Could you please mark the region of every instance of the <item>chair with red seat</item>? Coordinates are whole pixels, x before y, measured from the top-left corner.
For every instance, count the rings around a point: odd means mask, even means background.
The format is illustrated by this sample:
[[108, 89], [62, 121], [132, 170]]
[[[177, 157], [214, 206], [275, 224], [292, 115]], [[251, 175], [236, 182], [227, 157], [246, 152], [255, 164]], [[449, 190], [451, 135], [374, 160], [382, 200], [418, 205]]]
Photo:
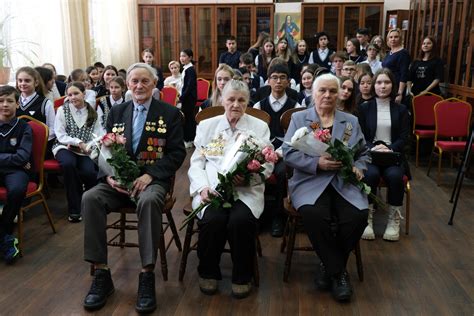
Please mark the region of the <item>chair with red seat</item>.
[[209, 98], [210, 83], [208, 80], [201, 78], [197, 78], [197, 98], [196, 107], [200, 107], [203, 102]]
[[466, 145], [465, 139], [469, 136], [472, 107], [469, 103], [455, 98], [450, 98], [439, 102], [434, 106], [435, 126], [434, 146], [429, 161], [427, 176], [430, 173], [433, 155], [438, 155], [438, 163], [437, 186], [440, 183], [442, 156], [444, 152], [457, 153], [463, 153]]
[[[56, 233], [56, 229], [52, 219], [52, 216], [43, 193], [44, 186], [43, 165], [48, 138], [48, 127], [43, 123], [35, 119], [28, 116], [21, 116], [18, 118], [28, 120], [33, 132], [32, 159], [32, 170], [37, 176], [37, 180], [28, 182], [27, 191], [25, 198], [29, 203], [21, 208], [18, 215], [18, 239], [19, 243], [18, 246], [21, 256], [23, 252], [23, 215], [24, 211], [39, 204], [42, 204], [46, 215], [47, 215], [49, 223], [54, 233]], [[6, 200], [7, 192], [5, 187], [0, 187], [0, 200]]]
[[63, 105], [65, 100], [66, 96], [63, 96], [54, 100], [54, 107], [55, 113], [59, 107]]
[[162, 95], [162, 99], [161, 100], [173, 106], [176, 106], [178, 98], [178, 92], [176, 88], [169, 86], [165, 86], [161, 91]]
[[434, 105], [438, 102], [444, 99], [440, 96], [429, 92], [423, 95], [416, 96], [412, 99], [413, 117], [413, 133], [416, 139], [416, 168], [419, 164], [419, 143], [421, 138], [434, 138], [435, 130]]

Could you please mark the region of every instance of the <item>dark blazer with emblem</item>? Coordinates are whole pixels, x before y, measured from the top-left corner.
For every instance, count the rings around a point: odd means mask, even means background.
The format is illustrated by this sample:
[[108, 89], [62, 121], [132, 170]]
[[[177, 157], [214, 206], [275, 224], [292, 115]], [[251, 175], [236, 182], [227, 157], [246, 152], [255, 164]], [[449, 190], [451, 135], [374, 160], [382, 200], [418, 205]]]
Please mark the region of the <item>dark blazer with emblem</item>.
[[[155, 122], [156, 129], [153, 131], [144, 129], [135, 154], [132, 149], [132, 137], [133, 101], [129, 101], [112, 107], [108, 117], [106, 127], [107, 133], [113, 132], [113, 128], [119, 124], [124, 124], [124, 129], [123, 133], [127, 140], [126, 147], [129, 156], [136, 161], [140, 167], [142, 174], [147, 173], [153, 177], [152, 184], [159, 184], [169, 190], [171, 179], [182, 164], [186, 156], [186, 151], [184, 145], [183, 138], [182, 115], [179, 109], [153, 98], [147, 114], [146, 122]], [[159, 153], [159, 147], [163, 153], [161, 158], [150, 156], [150, 155]], [[158, 124], [161, 119], [163, 124]]]
[[[361, 210], [368, 208], [368, 204], [367, 195], [354, 185], [350, 184], [345, 184], [342, 178], [337, 171], [328, 171], [317, 169], [320, 156], [314, 157], [293, 148], [289, 144], [294, 133], [299, 129], [303, 127], [309, 128], [313, 122], [321, 122], [314, 107], [311, 107], [304, 111], [297, 112], [292, 115], [289, 127], [285, 136], [285, 141], [282, 146], [285, 163], [294, 170], [293, 176], [288, 180], [288, 188], [290, 193], [293, 206], [297, 209], [304, 205], [313, 205], [329, 184], [332, 185], [337, 192], [347, 201], [356, 207]], [[367, 154], [364, 137], [361, 130], [356, 117], [350, 114], [336, 110], [332, 131], [332, 139], [336, 138], [343, 141], [346, 134], [350, 137], [347, 141], [347, 145], [352, 148], [360, 143], [362, 147], [356, 154], [354, 161], [354, 166], [364, 171], [367, 169], [366, 165], [370, 158]]]

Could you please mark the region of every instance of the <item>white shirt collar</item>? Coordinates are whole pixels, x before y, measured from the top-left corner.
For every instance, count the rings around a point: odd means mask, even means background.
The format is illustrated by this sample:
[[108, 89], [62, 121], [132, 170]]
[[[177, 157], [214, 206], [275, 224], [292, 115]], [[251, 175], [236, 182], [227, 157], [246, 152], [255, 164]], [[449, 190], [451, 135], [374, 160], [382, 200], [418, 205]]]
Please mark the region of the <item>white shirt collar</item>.
[[123, 97], [119, 98], [118, 100], [114, 100], [111, 94], [109, 97], [109, 99], [111, 104], [114, 105], [116, 103], [118, 104], [123, 103]]
[[327, 48], [324, 49], [318, 48], [318, 52], [320, 53], [324, 53], [328, 52], [329, 49]]
[[29, 96], [25, 98], [22, 95], [21, 97], [21, 101], [23, 105], [24, 105], [31, 101], [37, 94], [35, 91], [34, 93]]
[[280, 103], [283, 106], [286, 102], [288, 98], [286, 94], [286, 93], [279, 99], [275, 99], [272, 94], [270, 94], [269, 99], [270, 104], [272, 104], [276, 102]]
[[193, 66], [193, 64], [191, 63], [189, 63], [183, 66], [183, 70], [187, 70], [186, 69]]

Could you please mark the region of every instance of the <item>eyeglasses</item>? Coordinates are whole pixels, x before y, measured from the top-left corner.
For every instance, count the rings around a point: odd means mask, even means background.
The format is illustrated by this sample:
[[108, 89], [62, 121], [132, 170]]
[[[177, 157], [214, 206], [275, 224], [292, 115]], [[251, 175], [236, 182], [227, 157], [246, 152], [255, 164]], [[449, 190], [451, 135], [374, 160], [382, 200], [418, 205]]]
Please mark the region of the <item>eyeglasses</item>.
[[281, 80], [279, 81], [284, 81], [288, 79], [289, 78], [285, 75], [278, 76], [274, 75], [270, 76], [270, 79], [276, 81]]
[[341, 70], [349, 72], [356, 71], [356, 69], [354, 68], [344, 68]]

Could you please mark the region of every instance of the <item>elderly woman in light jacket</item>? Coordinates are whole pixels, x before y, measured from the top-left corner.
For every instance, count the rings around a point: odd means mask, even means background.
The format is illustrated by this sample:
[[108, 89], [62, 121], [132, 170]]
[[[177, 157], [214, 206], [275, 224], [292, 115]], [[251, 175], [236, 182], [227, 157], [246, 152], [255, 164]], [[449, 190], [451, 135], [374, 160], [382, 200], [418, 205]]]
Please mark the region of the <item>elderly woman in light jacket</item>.
[[[365, 228], [368, 214], [368, 203], [366, 194], [354, 185], [345, 183], [338, 173], [342, 165], [340, 161], [336, 161], [329, 156], [310, 156], [293, 148], [284, 142], [283, 153], [286, 164], [295, 170], [288, 184], [293, 206], [301, 213], [304, 227], [315, 250], [321, 260], [316, 285], [321, 289], [331, 290], [335, 299], [339, 301], [349, 300], [352, 294], [352, 289], [346, 269], [346, 265], [350, 252], [355, 247]], [[353, 169], [358, 179], [362, 178], [368, 160], [364, 138], [356, 117], [336, 109], [339, 86], [339, 79], [331, 74], [325, 74], [315, 79], [312, 90], [314, 106], [306, 110], [293, 114], [288, 130], [285, 136], [285, 141], [289, 143], [293, 135], [299, 128], [304, 127], [315, 129], [330, 129], [332, 139], [336, 138], [346, 143], [350, 148], [362, 143], [362, 148], [357, 153], [354, 159]]]
[[[209, 204], [199, 216], [199, 233], [198, 250], [199, 264], [198, 268], [200, 289], [204, 294], [213, 295], [217, 290], [217, 280], [221, 280], [221, 274], [219, 266], [220, 258], [228, 239], [233, 263], [232, 280], [232, 292], [235, 297], [242, 298], [247, 296], [251, 289], [250, 282], [253, 276], [253, 268], [255, 252], [255, 242], [257, 231], [257, 220], [263, 211], [264, 205], [264, 184], [261, 180], [249, 186], [243, 186], [243, 178], [238, 176], [234, 180], [238, 199], [230, 209], [217, 208]], [[248, 133], [269, 144], [270, 132], [266, 123], [245, 113], [249, 98], [249, 90], [245, 82], [237, 80], [230, 80], [225, 86], [222, 92], [222, 104], [225, 109], [225, 114], [202, 121], [197, 128], [196, 137], [194, 141], [196, 148], [191, 158], [188, 174], [190, 181], [190, 193], [193, 198], [193, 208], [197, 208], [201, 202], [208, 202], [218, 181], [217, 177], [218, 167], [222, 162], [225, 154], [235, 142], [239, 134]], [[272, 173], [273, 165], [266, 163], [264, 174], [267, 178]]]

